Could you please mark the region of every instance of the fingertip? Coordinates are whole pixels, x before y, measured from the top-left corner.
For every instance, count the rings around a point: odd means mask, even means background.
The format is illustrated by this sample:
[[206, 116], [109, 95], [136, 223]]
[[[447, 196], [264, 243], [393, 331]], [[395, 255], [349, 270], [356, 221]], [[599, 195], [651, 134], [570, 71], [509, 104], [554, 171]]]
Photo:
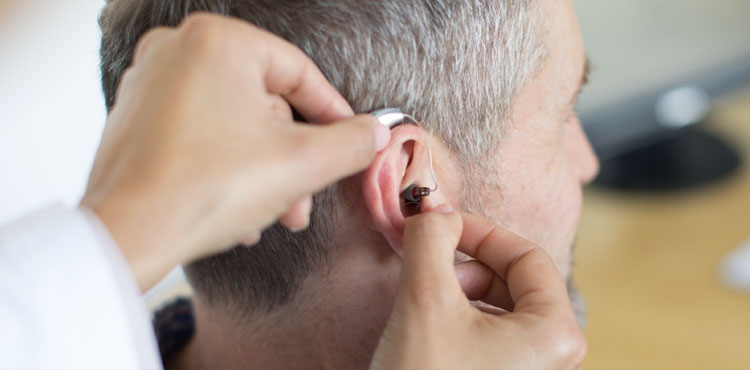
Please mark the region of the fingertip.
[[[446, 213], [434, 211], [437, 209], [448, 210], [451, 206], [443, 207], [438, 206], [429, 212], [425, 212], [406, 218], [403, 239], [405, 244], [412, 244], [416, 245], [427, 244], [432, 244], [449, 245], [450, 253], [452, 254], [459, 240], [462, 230], [462, 223], [459, 215], [451, 212]], [[430, 247], [429, 250], [434, 252], [435, 248]]]
[[251, 247], [255, 245], [260, 241], [261, 237], [261, 233], [257, 231], [251, 233], [247, 236], [245, 237], [241, 243], [243, 246], [247, 247]]
[[375, 123], [375, 150], [379, 152], [380, 151], [387, 147], [390, 141], [391, 137], [391, 133], [390, 129], [386, 126], [379, 123]]
[[280, 219], [279, 222], [293, 232], [299, 232], [305, 229], [309, 226], [312, 207], [313, 202], [312, 197], [308, 195], [294, 203]]
[[309, 178], [305, 191], [316, 192], [325, 186], [341, 179], [355, 174], [368, 168], [377, 154], [378, 150], [385, 148], [390, 140], [390, 132], [382, 130], [374, 116], [367, 114], [363, 114], [323, 125], [298, 125], [297, 129], [300, 136], [298, 163], [301, 173]]
[[334, 112], [331, 116], [337, 116], [342, 118], [346, 117], [350, 117], [354, 115], [354, 113], [351, 107], [347, 101], [342, 97], [335, 98], [331, 108]]
[[435, 212], [445, 214], [449, 214], [453, 212], [454, 210], [451, 205], [447, 204], [440, 204], [432, 209], [431, 212]]
[[407, 218], [404, 230], [403, 241], [403, 261], [402, 284], [412, 295], [416, 296], [415, 300], [424, 304], [417, 304], [422, 307], [437, 307], [464, 302], [468, 303], [466, 296], [463, 292], [454, 267], [454, 251], [461, 231], [452, 224], [451, 215], [442, 214], [435, 212], [427, 212]]
[[468, 261], [459, 263], [454, 266], [455, 272], [460, 285], [469, 300], [477, 300], [483, 297], [491, 284], [494, 277], [494, 274], [491, 269], [487, 267], [480, 262], [475, 260]]
[[360, 114], [353, 117], [352, 119], [359, 123], [367, 125], [369, 130], [366, 131], [366, 139], [374, 141], [374, 146], [376, 153], [387, 147], [390, 142], [391, 136], [390, 128], [382, 124], [373, 116], [369, 114]]

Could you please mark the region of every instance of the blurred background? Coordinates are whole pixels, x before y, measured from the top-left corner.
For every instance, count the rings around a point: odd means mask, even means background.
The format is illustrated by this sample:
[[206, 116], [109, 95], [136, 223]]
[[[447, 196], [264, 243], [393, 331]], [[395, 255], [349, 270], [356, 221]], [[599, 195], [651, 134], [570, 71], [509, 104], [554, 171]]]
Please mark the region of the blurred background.
[[[586, 192], [577, 252], [576, 278], [589, 303], [588, 339], [589, 354], [583, 368], [702, 368], [750, 368], [750, 286], [750, 244], [750, 213], [750, 0], [575, 0], [588, 52], [595, 69], [578, 107], [586, 130], [602, 160], [602, 174]], [[100, 89], [98, 63], [99, 32], [96, 18], [104, 0], [0, 0], [0, 215], [1, 223], [55, 201], [74, 205], [82, 194], [105, 118], [104, 104]], [[145, 297], [151, 307], [177, 291], [187, 291], [178, 271]]]
[[0, 119], [0, 223], [54, 202], [60, 202], [71, 205], [76, 204], [83, 192], [106, 116], [98, 65], [98, 54], [100, 35], [97, 20], [99, 11], [104, 5], [104, 0], [0, 0]]
[[582, 122], [602, 162], [602, 172], [594, 184], [586, 190], [577, 251], [576, 279], [589, 304], [589, 319], [586, 334], [590, 350], [583, 368], [668, 369], [750, 369], [750, 163], [750, 0], [574, 0], [587, 49], [595, 69], [578, 107]]

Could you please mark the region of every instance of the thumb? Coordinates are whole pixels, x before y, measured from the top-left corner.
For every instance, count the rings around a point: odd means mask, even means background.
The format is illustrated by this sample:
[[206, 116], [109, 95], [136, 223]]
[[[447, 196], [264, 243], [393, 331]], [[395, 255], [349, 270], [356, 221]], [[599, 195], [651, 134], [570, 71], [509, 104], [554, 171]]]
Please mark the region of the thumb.
[[459, 242], [462, 230], [462, 221], [460, 215], [452, 212], [448, 205], [440, 205], [430, 212], [417, 215], [406, 219], [403, 240], [403, 265], [399, 295], [399, 299], [416, 304], [418, 310], [424, 312], [425, 309], [451, 305], [464, 301], [468, 302], [460, 286], [454, 267], [454, 253]]
[[[390, 317], [371, 362], [371, 369], [416, 368], [453, 367], [440, 360], [453, 350], [452, 346], [462, 343], [449, 336], [455, 334], [455, 324], [464, 322], [456, 319], [456, 315], [461, 311], [455, 308], [463, 304], [465, 308], [470, 308], [469, 302], [461, 290], [453, 265], [454, 255], [463, 227], [461, 216], [446, 205], [441, 205], [428, 212], [406, 218], [402, 244], [403, 250], [403, 266], [397, 295]], [[445, 348], [449, 342], [451, 347]]]
[[303, 165], [300, 173], [304, 173], [304, 186], [305, 193], [315, 192], [336, 181], [366, 169], [370, 164], [377, 152], [385, 147], [390, 140], [390, 130], [385, 126], [379, 123], [374, 116], [367, 114], [362, 114], [328, 124], [306, 125], [296, 125], [297, 134], [303, 137], [298, 142], [308, 146], [305, 150], [298, 151], [306, 158], [298, 158]]

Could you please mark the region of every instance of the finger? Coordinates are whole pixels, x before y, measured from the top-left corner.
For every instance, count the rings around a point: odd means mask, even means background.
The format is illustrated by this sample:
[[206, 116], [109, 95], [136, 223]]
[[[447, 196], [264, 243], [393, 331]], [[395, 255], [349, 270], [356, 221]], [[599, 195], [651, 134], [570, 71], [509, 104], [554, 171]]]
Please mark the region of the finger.
[[463, 290], [469, 300], [477, 301], [481, 301], [496, 307], [509, 311], [514, 310], [514, 303], [509, 293], [506, 283], [501, 279], [489, 268], [477, 260], [473, 260], [460, 263], [455, 266], [457, 276]]
[[504, 315], [510, 313], [510, 311], [481, 302], [472, 302], [472, 305], [479, 310], [485, 313], [490, 314], [497, 316]]
[[311, 196], [307, 195], [302, 199], [294, 203], [290, 208], [280, 219], [280, 223], [292, 231], [297, 232], [302, 230], [308, 227], [310, 220], [310, 213], [312, 209], [313, 200]]
[[132, 63], [136, 64], [152, 51], [160, 48], [170, 36], [176, 33], [174, 29], [166, 27], [155, 27], [146, 32], [137, 42], [132, 58]]
[[293, 116], [292, 111], [287, 101], [283, 99], [280, 95], [271, 95], [269, 98], [270, 109], [280, 118], [282, 122], [293, 122]]
[[261, 233], [258, 231], [250, 233], [248, 236], [245, 237], [241, 243], [243, 246], [247, 247], [251, 247], [255, 245], [260, 241], [261, 237]]
[[352, 116], [353, 112], [348, 103], [328, 81], [309, 57], [298, 48], [280, 37], [242, 21], [232, 20], [234, 26], [242, 28], [247, 38], [248, 47], [253, 48], [255, 57], [264, 79], [266, 88], [269, 93], [282, 95], [296, 110], [310, 122], [329, 122]]
[[456, 275], [461, 287], [462, 291], [466, 294], [468, 299], [473, 300], [479, 300], [485, 293], [491, 284], [495, 275], [493, 271], [477, 260], [472, 260], [459, 263], [454, 265]]
[[509, 294], [515, 304], [514, 312], [524, 311], [542, 314], [556, 311], [570, 307], [565, 286], [559, 273], [550, 257], [541, 249], [537, 247], [531, 242], [480, 217], [462, 213], [463, 225], [463, 232], [458, 249], [463, 252], [475, 258], [492, 269], [501, 280], [506, 282]]
[[514, 312], [527, 312], [545, 315], [556, 313], [564, 313], [574, 322], [575, 320], [566, 287], [551, 257], [541, 248], [536, 248], [519, 257], [509, 268], [507, 278], [509, 292], [515, 303]]
[[403, 238], [403, 266], [401, 284], [402, 291], [417, 304], [417, 309], [423, 309], [429, 307], [441, 306], [463, 301], [468, 305], [468, 301], [463, 294], [453, 266], [454, 251], [460, 237], [462, 225], [460, 216], [456, 213], [449, 213], [429, 212], [406, 218]]
[[295, 143], [302, 143], [295, 148], [300, 157], [296, 158], [296, 171], [289, 173], [296, 178], [290, 179], [302, 194], [314, 193], [331, 183], [361, 171], [368, 167], [378, 150], [386, 146], [390, 139], [390, 131], [384, 126], [379, 124], [373, 116], [365, 114], [346, 119], [327, 125], [296, 125], [294, 129], [298, 139]]

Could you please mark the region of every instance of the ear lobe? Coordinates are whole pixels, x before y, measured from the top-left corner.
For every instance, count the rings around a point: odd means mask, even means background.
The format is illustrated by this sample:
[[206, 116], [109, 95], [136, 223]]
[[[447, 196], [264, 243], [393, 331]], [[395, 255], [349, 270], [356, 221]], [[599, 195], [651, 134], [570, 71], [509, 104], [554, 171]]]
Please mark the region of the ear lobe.
[[407, 210], [400, 193], [412, 183], [421, 184], [426, 170], [429, 171], [429, 163], [424, 148], [424, 136], [420, 127], [406, 124], [392, 128], [390, 144], [378, 154], [369, 168], [364, 172], [362, 184], [362, 192], [367, 209], [375, 227], [384, 237], [395, 252], [401, 256], [401, 243]]

